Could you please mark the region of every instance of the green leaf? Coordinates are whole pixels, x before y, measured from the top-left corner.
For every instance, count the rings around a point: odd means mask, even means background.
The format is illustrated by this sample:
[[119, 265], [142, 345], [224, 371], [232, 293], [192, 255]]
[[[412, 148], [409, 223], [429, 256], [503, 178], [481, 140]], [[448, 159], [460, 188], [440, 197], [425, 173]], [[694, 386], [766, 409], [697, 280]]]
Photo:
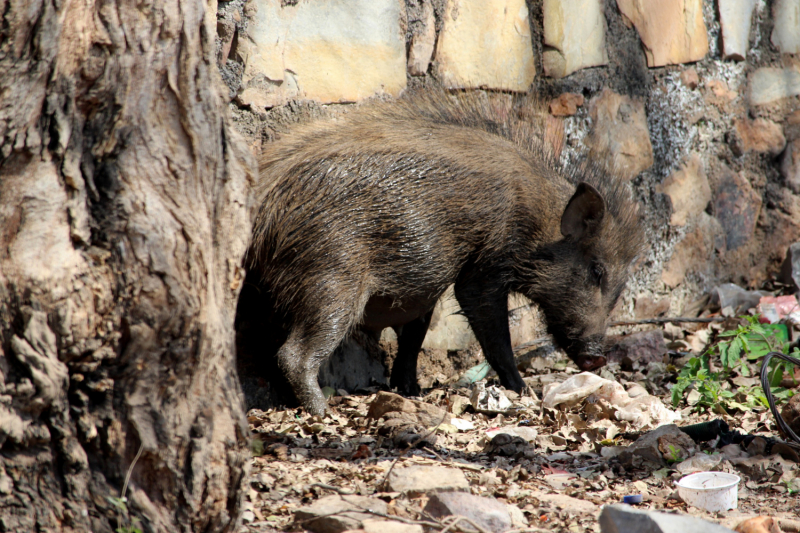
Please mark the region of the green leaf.
[[731, 343], [728, 352], [728, 364], [724, 365], [729, 369], [733, 368], [735, 364], [739, 362], [743, 344], [740, 337], [736, 337]]

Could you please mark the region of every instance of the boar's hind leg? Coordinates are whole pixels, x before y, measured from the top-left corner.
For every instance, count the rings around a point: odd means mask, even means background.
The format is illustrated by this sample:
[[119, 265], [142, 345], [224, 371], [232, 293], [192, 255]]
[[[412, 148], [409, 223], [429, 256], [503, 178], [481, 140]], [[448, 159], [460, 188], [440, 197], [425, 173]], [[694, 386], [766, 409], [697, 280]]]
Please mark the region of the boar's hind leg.
[[417, 380], [417, 359], [430, 323], [433, 311], [432, 309], [427, 314], [399, 327], [394, 328], [398, 338], [398, 353], [393, 363], [390, 380], [390, 386], [397, 389], [402, 395], [417, 396], [421, 393]]
[[458, 279], [455, 286], [455, 295], [482, 349], [486, 359], [497, 373], [503, 386], [520, 393], [525, 385], [516, 367], [513, 354], [508, 323], [508, 293], [486, 283], [484, 279]]
[[277, 354], [277, 359], [297, 398], [311, 415], [324, 416], [327, 405], [318, 382], [318, 373], [320, 365], [328, 357], [344, 338], [347, 329], [343, 327], [336, 327], [328, 328], [324, 331], [311, 331], [300, 325], [294, 325], [286, 342], [282, 345]]

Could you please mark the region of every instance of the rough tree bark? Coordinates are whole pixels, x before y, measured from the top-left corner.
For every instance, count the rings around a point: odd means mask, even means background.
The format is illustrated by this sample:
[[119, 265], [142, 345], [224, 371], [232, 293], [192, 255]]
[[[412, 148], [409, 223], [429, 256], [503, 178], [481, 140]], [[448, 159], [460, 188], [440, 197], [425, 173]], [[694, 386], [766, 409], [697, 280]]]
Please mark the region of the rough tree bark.
[[215, 0], [0, 0], [0, 390], [0, 531], [111, 531], [117, 527], [118, 511], [113, 502], [139, 449], [142, 454], [133, 468], [127, 495], [129, 509], [148, 531], [231, 531], [238, 517], [248, 440], [234, 360], [234, 313], [242, 276], [241, 263], [250, 235], [251, 203], [248, 194], [255, 167], [251, 156], [230, 125], [214, 58]]

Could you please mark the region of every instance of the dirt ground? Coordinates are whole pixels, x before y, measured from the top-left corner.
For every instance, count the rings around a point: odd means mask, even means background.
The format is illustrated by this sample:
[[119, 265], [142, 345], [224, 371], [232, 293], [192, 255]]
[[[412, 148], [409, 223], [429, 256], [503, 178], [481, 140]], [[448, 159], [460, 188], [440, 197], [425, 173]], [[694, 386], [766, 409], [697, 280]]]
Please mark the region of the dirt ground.
[[[625, 419], [596, 394], [569, 404], [546, 407], [542, 399], [548, 388], [580, 374], [578, 369], [557, 350], [539, 358], [540, 351], [525, 364], [523, 376], [531, 392], [521, 397], [510, 391], [501, 391], [511, 406], [475, 409], [469, 400], [474, 389], [492, 388], [492, 381], [462, 388], [440, 384], [415, 401], [398, 399], [376, 389], [368, 393], [331, 396], [329, 414], [322, 419], [307, 416], [302, 409], [251, 411], [247, 414], [253, 438], [253, 459], [242, 532], [326, 530], [319, 522], [300, 521], [294, 512], [335, 493], [369, 496], [385, 502], [388, 510], [377, 518], [402, 525], [423, 524], [427, 531], [471, 531], [468, 525], [434, 517], [423, 511], [432, 495], [392, 490], [385, 483], [389, 469], [398, 472], [411, 465], [438, 466], [461, 471], [469, 484], [468, 491], [516, 507], [525, 518], [514, 531], [600, 531], [598, 520], [602, 505], [622, 502], [623, 496], [641, 494], [643, 501], [636, 508], [689, 514], [733, 528], [746, 518], [761, 515], [779, 519], [783, 531], [800, 531], [800, 466], [790, 450], [782, 452], [786, 458], [762, 448], [732, 445], [719, 449], [715, 441], [697, 443], [694, 449], [650, 453], [619, 454], [672, 416], [678, 427], [721, 418], [739, 432], [764, 437], [779, 438], [775, 421], [767, 409], [720, 413], [696, 412], [684, 402], [673, 412], [669, 391], [686, 356], [643, 366], [610, 364], [597, 374], [619, 384], [633, 397], [639, 394], [655, 396], [655, 405], [643, 419]], [[689, 472], [702, 469], [682, 461], [699, 455], [715, 459], [711, 469], [740, 475], [737, 510], [712, 513], [685, 504], [676, 492], [675, 482]], [[372, 406], [388, 402], [403, 406], [394, 413]], [[692, 328], [687, 340], [708, 328]], [[423, 437], [423, 446], [407, 447]], [[422, 381], [436, 381], [422, 374]]]

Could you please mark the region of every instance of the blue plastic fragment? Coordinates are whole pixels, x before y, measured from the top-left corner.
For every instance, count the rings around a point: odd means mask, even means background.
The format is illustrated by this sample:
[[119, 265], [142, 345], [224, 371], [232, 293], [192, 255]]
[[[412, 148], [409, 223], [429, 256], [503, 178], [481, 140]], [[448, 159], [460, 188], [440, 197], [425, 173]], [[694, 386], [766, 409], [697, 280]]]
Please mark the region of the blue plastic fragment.
[[635, 494], [633, 495], [628, 495], [623, 497], [623, 503], [630, 504], [637, 504], [641, 503], [643, 498], [641, 494]]

